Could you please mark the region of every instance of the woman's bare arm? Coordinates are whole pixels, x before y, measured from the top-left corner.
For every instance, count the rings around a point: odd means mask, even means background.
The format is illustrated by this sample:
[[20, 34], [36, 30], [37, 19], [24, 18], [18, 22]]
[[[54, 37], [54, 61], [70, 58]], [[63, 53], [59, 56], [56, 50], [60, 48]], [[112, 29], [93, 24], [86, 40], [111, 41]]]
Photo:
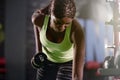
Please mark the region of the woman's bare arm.
[[85, 37], [84, 32], [81, 26], [77, 21], [73, 21], [73, 23], [75, 27], [73, 32], [72, 33], [72, 38], [74, 45], [74, 53], [73, 68], [73, 75], [72, 73], [73, 80], [82, 80], [83, 76], [84, 61], [85, 59]]

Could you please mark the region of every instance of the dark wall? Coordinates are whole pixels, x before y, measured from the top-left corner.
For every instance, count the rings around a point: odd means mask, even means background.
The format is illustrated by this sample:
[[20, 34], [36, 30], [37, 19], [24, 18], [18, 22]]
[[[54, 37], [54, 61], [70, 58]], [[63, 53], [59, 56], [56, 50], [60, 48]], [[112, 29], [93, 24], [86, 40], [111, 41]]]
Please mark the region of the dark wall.
[[6, 0], [5, 15], [5, 52], [6, 64], [7, 72], [6, 77], [7, 79], [5, 80], [25, 80], [25, 73], [26, 73], [25, 69], [25, 65], [26, 59], [25, 60], [26, 48], [26, 20], [27, 2], [26, 0]]
[[0, 0], [0, 57], [4, 57], [4, 24], [5, 14], [4, 16], [5, 12], [5, 0]]

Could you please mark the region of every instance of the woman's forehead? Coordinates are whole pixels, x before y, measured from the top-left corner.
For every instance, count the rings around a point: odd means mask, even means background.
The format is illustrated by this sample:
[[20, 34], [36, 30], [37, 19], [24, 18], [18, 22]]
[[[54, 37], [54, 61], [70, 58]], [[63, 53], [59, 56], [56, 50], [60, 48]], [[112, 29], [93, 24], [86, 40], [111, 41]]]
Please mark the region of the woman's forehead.
[[55, 16], [51, 15], [51, 18], [55, 21], [66, 23], [70, 23], [73, 19], [72, 18], [64, 17], [60, 19], [61, 18], [56, 18]]

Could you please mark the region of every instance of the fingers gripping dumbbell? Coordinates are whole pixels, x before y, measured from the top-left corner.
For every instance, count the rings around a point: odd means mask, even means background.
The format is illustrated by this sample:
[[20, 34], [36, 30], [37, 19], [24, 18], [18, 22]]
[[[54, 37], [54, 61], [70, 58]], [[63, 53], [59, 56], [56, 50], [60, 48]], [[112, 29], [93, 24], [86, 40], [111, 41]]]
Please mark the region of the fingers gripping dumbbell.
[[38, 68], [42, 67], [45, 63], [47, 59], [47, 56], [43, 53], [38, 53], [36, 54], [35, 54], [31, 60], [31, 63], [34, 68]]

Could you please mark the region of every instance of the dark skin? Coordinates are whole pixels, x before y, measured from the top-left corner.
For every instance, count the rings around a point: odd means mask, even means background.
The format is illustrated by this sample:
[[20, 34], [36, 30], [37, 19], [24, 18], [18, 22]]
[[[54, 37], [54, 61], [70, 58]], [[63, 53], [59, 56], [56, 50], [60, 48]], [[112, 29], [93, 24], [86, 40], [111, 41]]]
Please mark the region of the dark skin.
[[[82, 80], [83, 74], [84, 61], [85, 53], [85, 41], [84, 34], [83, 30], [80, 25], [76, 20], [71, 18], [63, 17], [62, 19], [58, 19], [58, 21], [57, 22], [62, 25], [61, 27], [63, 27], [62, 30], [61, 32], [60, 30], [60, 32], [54, 29], [55, 28], [51, 26], [51, 22], [52, 20], [55, 24], [54, 19], [54, 18], [52, 19], [51, 17], [49, 21], [46, 37], [47, 35], [47, 39], [55, 43], [59, 43], [63, 41], [65, 33], [65, 30], [66, 26], [64, 26], [70, 23], [68, 22], [72, 22], [70, 37], [71, 42], [74, 44], [74, 50], [73, 55], [74, 53], [73, 65], [72, 76], [72, 80]], [[36, 52], [42, 52], [41, 48], [41, 44], [39, 40], [39, 36], [41, 35], [38, 34], [42, 27], [45, 15], [40, 11], [38, 9], [37, 14], [33, 14], [32, 18], [32, 22], [34, 26], [34, 30], [36, 35], [35, 38], [36, 36], [36, 45], [37, 49]], [[56, 21], [56, 17], [55, 19]]]

